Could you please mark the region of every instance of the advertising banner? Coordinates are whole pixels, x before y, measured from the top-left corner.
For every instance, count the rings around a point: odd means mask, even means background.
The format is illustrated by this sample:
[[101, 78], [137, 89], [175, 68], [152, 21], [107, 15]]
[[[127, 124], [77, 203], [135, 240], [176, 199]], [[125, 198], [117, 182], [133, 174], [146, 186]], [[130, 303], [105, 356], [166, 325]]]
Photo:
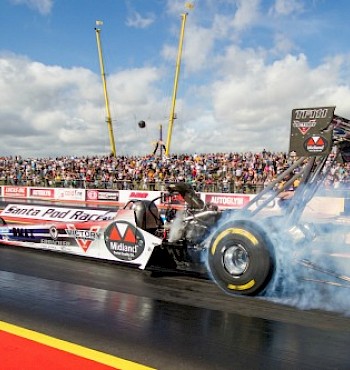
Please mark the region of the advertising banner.
[[[154, 191], [138, 190], [120, 190], [119, 193], [119, 202], [123, 203], [127, 203], [129, 200], [134, 199], [152, 200], [160, 196], [162, 192], [158, 191]], [[159, 204], [159, 201], [155, 202]]]
[[27, 187], [13, 186], [3, 186], [3, 192], [2, 196], [6, 197], [19, 198], [26, 198], [27, 196], [27, 192], [28, 188]]
[[26, 219], [46, 221], [78, 222], [93, 221], [100, 221], [111, 220], [115, 217], [116, 213], [111, 211], [95, 209], [79, 208], [68, 208], [52, 206], [53, 207], [22, 204], [8, 204], [0, 214], [0, 215], [6, 219], [11, 218], [22, 219]]
[[102, 201], [100, 202], [109, 201], [118, 202], [119, 200], [119, 191], [117, 190], [106, 190], [93, 189], [89, 190], [86, 190], [86, 200], [89, 201]]
[[42, 199], [54, 199], [55, 194], [55, 190], [51, 188], [34, 188], [30, 187], [28, 196], [29, 198]]
[[247, 194], [240, 194], [220, 193], [201, 193], [205, 195], [204, 196], [205, 203], [210, 203], [215, 205], [219, 207], [220, 208], [226, 208], [239, 209], [245, 206], [250, 200], [252, 196]]
[[85, 189], [78, 189], [66, 188], [68, 189], [62, 188], [56, 188], [55, 191], [55, 199], [60, 201], [85, 201]]

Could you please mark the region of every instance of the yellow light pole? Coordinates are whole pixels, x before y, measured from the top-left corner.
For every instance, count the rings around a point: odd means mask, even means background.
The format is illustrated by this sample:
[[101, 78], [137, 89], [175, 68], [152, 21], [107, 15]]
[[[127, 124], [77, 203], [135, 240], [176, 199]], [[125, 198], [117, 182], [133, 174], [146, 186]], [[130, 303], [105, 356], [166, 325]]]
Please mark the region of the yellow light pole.
[[188, 13], [184, 13], [180, 15], [182, 19], [180, 34], [178, 50], [177, 60], [176, 64], [175, 77], [173, 92], [171, 109], [170, 114], [168, 127], [166, 147], [165, 151], [165, 155], [168, 156], [170, 152], [171, 140], [174, 120], [175, 118], [175, 111], [176, 99], [180, 69], [182, 52], [184, 35], [186, 21]]
[[[109, 104], [109, 100], [108, 96], [106, 79], [102, 54], [102, 48], [100, 35], [101, 29], [97, 28], [95, 28], [98, 51], [102, 81], [103, 85], [103, 89], [105, 101], [106, 115], [106, 120], [108, 128], [109, 133], [110, 145], [113, 156], [116, 156], [116, 149], [114, 136], [113, 129], [112, 121]], [[96, 25], [101, 25], [104, 23], [101, 21], [96, 21]]]

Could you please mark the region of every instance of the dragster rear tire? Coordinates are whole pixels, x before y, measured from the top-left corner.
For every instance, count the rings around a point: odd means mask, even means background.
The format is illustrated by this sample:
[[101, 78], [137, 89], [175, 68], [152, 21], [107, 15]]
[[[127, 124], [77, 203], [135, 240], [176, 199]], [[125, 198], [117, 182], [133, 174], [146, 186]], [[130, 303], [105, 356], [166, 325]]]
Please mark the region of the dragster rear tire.
[[211, 239], [208, 251], [208, 268], [213, 279], [219, 287], [227, 293], [231, 294], [248, 295], [256, 295], [264, 289], [271, 279], [274, 269], [274, 253], [273, 246], [266, 233], [259, 225], [253, 222], [245, 220], [239, 220], [225, 224], [216, 231]]

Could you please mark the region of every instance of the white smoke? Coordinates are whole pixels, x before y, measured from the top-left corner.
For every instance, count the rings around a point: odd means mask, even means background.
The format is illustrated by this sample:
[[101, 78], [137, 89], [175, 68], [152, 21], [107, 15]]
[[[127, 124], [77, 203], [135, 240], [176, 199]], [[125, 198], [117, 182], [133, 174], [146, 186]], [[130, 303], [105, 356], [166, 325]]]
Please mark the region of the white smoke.
[[[325, 221], [324, 219], [317, 220], [314, 215], [311, 219], [303, 216], [296, 225], [287, 228], [285, 222], [285, 216], [273, 217], [274, 228], [266, 226], [272, 222], [264, 218], [255, 219], [255, 216], [247, 219], [258, 223], [260, 227], [267, 231], [274, 247], [275, 269], [272, 279], [265, 289], [260, 295], [261, 299], [265, 299], [299, 308], [305, 310], [322, 310], [340, 313], [350, 317], [350, 215], [339, 215]], [[237, 219], [241, 219], [239, 215], [233, 214], [230, 219], [225, 219], [218, 227], [228, 222], [234, 223]], [[206, 241], [208, 247], [211, 237]]]
[[[337, 226], [335, 221], [320, 226], [315, 223], [314, 238], [300, 242], [293, 243], [293, 237], [284, 233], [276, 233], [270, 237], [274, 240], [276, 268], [274, 276], [264, 293], [264, 297], [280, 303], [294, 306], [306, 310], [316, 309], [337, 312], [350, 316], [350, 246], [347, 242], [346, 228]], [[297, 231], [291, 229], [291, 233]]]
[[185, 215], [184, 211], [180, 210], [176, 212], [176, 215], [174, 219], [171, 223], [170, 225], [169, 236], [169, 242], [173, 242], [177, 241], [182, 238], [184, 230], [184, 219]]

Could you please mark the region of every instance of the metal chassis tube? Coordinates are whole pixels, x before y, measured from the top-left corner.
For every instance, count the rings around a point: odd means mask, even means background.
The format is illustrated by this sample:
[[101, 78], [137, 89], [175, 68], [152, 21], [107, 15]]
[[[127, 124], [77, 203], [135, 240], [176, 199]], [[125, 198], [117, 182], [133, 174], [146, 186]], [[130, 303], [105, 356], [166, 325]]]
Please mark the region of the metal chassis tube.
[[[244, 215], [248, 213], [250, 215], [254, 215], [258, 213], [280, 193], [289, 187], [293, 183], [295, 179], [300, 178], [306, 169], [302, 169], [299, 173], [297, 173], [290, 179], [278, 190], [274, 190], [275, 185], [282, 182], [285, 177], [291, 173], [305, 161], [305, 157], [300, 157], [297, 161], [293, 163], [291, 167], [290, 167], [282, 173], [263, 190], [259, 193], [244, 206], [239, 212]], [[259, 201], [262, 197], [270, 192], [270, 194], [267, 198], [262, 200], [262, 201], [255, 209], [250, 211], [249, 209]]]
[[[257, 214], [263, 209], [282, 192], [288, 189], [293, 184], [296, 179], [300, 178], [300, 184], [289, 204], [288, 207], [286, 222], [289, 224], [293, 224], [299, 219], [307, 204], [312, 198], [327, 174], [331, 166], [328, 166], [328, 171], [322, 172], [325, 167], [327, 160], [329, 156], [318, 157], [301, 157], [297, 160], [286, 170], [282, 173], [262, 191], [258, 194], [239, 211], [243, 216], [246, 215], [253, 216]], [[276, 189], [276, 185], [281, 184], [285, 177], [291, 174], [294, 170], [301, 166], [300, 170], [296, 173], [282, 185]], [[251, 210], [252, 205], [256, 205], [256, 208]], [[302, 166], [306, 159], [308, 164]], [[336, 154], [332, 162], [334, 162], [337, 156]], [[319, 163], [315, 163], [319, 157]], [[267, 194], [266, 198], [263, 197]]]

